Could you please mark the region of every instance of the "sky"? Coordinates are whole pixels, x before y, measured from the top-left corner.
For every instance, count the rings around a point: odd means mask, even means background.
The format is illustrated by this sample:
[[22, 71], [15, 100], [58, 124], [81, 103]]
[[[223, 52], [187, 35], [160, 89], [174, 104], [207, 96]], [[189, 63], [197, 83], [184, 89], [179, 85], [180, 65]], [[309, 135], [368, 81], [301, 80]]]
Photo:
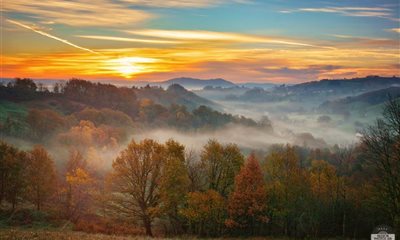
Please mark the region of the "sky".
[[37, 79], [62, 79], [79, 78], [93, 80], [159, 81], [177, 77], [210, 78], [222, 78], [236, 82], [257, 82], [296, 83], [324, 79], [363, 77], [369, 75], [400, 76], [400, 4], [398, 0], [252, 0], [27, 0], [1, 0], [1, 78], [27, 77]]

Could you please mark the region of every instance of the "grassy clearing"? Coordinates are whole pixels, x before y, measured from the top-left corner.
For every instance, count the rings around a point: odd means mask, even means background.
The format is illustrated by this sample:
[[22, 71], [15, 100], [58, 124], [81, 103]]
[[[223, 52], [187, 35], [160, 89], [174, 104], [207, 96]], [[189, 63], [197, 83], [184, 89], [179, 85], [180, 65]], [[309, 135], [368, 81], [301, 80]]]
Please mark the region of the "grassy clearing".
[[13, 117], [22, 117], [26, 115], [27, 113], [27, 111], [25, 107], [21, 106], [21, 104], [18, 104], [7, 101], [0, 101], [0, 122], [4, 122], [8, 116]]
[[[196, 237], [186, 236], [175, 238], [160, 238], [158, 237], [152, 238], [144, 236], [128, 236], [130, 237], [108, 235], [100, 234], [92, 234], [86, 233], [67, 230], [66, 231], [58, 230], [36, 230], [32, 229], [10, 228], [0, 228], [0, 239], [3, 240], [61, 240], [139, 240], [162, 239], [183, 239], [187, 240], [202, 239]], [[288, 240], [288, 238], [275, 238], [257, 237], [252, 238], [245, 238], [248, 240]], [[217, 238], [220, 239], [229, 240], [231, 239], [233, 240], [237, 238]]]
[[81, 232], [54, 230], [43, 230], [23, 229], [19, 229], [14, 228], [10, 229], [0, 229], [0, 239], [3, 240], [45, 240], [49, 239], [56, 240], [146, 240], [151, 238], [139, 236], [135, 237], [130, 237], [116, 236], [100, 234], [90, 234]]

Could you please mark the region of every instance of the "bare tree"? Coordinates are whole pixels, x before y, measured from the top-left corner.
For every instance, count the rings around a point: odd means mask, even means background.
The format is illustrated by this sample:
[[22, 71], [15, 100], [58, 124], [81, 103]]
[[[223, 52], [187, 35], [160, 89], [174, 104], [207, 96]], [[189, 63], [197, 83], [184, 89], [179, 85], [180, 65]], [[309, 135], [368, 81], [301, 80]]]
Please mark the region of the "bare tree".
[[384, 109], [383, 119], [378, 119], [375, 125], [371, 126], [364, 131], [362, 141], [363, 146], [368, 163], [372, 166], [376, 173], [376, 179], [375, 183], [377, 188], [383, 209], [388, 213], [395, 227], [400, 227], [400, 152], [400, 106], [399, 102], [390, 98]]

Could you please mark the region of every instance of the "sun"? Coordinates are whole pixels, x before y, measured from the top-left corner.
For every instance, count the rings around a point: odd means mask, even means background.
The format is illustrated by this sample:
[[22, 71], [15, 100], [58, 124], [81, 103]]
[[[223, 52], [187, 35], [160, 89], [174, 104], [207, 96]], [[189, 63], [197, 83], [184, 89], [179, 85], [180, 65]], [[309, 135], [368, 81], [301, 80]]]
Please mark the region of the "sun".
[[143, 67], [140, 66], [136, 64], [132, 63], [131, 63], [125, 62], [127, 63], [121, 63], [121, 66], [117, 67], [116, 68], [115, 70], [119, 72], [121, 74], [126, 77], [130, 77], [134, 74], [137, 73], [141, 73], [139, 72], [143, 71]]
[[147, 67], [143, 64], [155, 62], [155, 59], [150, 58], [136, 57], [122, 57], [124, 58], [120, 58], [109, 60], [107, 63], [110, 69], [116, 72], [120, 75], [126, 78], [129, 78], [136, 74], [141, 73], [147, 72]]

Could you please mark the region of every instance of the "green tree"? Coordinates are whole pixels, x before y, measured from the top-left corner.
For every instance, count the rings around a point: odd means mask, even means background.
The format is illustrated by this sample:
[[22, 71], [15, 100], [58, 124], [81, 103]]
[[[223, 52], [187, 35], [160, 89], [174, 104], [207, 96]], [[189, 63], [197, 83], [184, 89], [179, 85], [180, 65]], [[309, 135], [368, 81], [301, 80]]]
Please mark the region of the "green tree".
[[204, 147], [201, 156], [201, 165], [205, 173], [208, 186], [208, 189], [212, 189], [218, 192], [223, 196], [227, 196], [232, 190], [234, 182], [234, 178], [239, 171], [244, 162], [244, 158], [236, 144], [229, 144], [224, 146], [215, 140], [210, 140]]
[[187, 170], [185, 164], [185, 157], [184, 146], [173, 140], [170, 140], [165, 143], [166, 148], [163, 172], [160, 184], [160, 194], [161, 202], [160, 206], [161, 214], [166, 216], [169, 220], [175, 234], [179, 233], [183, 231], [183, 220], [179, 214], [179, 211], [183, 206], [185, 202], [185, 197], [189, 188], [189, 179]]
[[271, 222], [283, 228], [283, 233], [288, 236], [292, 235], [294, 236], [298, 234], [299, 224], [303, 223], [304, 213], [307, 212], [307, 200], [309, 193], [309, 180], [307, 172], [300, 167], [298, 156], [295, 151], [295, 148], [287, 144], [280, 149], [273, 150], [266, 158], [266, 164], [267, 190], [269, 194], [269, 205], [271, 208]]

